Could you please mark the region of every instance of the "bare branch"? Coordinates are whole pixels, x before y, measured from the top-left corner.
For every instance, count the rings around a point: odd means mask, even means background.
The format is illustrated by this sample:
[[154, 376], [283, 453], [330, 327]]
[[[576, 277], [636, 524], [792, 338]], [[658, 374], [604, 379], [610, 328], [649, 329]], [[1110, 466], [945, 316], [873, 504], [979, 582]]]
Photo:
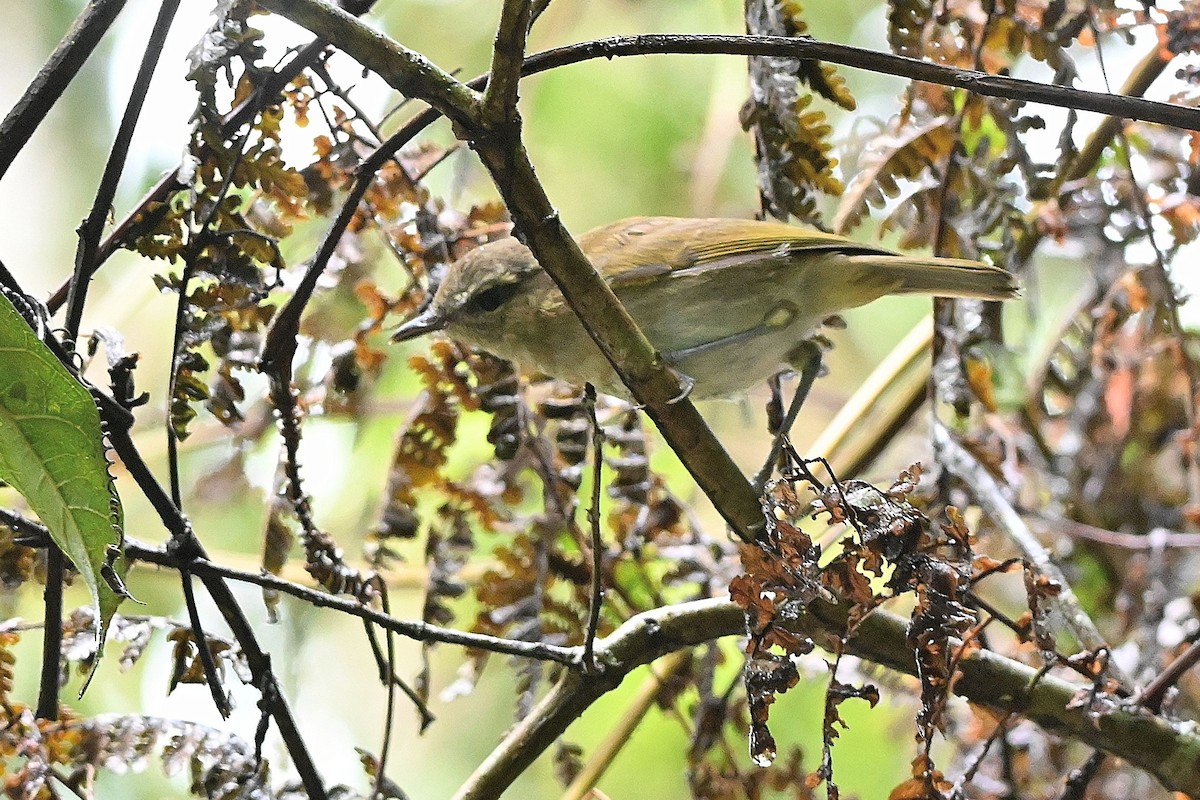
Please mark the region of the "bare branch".
[[[234, 580], [267, 588], [296, 597], [315, 607], [330, 608], [371, 622], [384, 629], [417, 641], [439, 642], [574, 666], [579, 662], [578, 649], [540, 643], [516, 641], [442, 628], [424, 622], [403, 620], [350, 599], [300, 585], [265, 573], [257, 574], [222, 566], [201, 557], [186, 563], [187, 570], [205, 580]], [[161, 549], [128, 542], [126, 551], [129, 558], [179, 569], [184, 566], [178, 556]]]
[[1200, 130], [1200, 109], [1124, 95], [1110, 94], [945, 66], [897, 55], [802, 37], [778, 37], [702, 34], [684, 35], [662, 34], [613, 37], [576, 44], [536, 54], [528, 59], [542, 71], [590, 59], [663, 54], [711, 54], [788, 57], [821, 60], [867, 71], [964, 89], [977, 94], [1089, 111], [1116, 117], [1158, 123], [1188, 130]]
[[52, 542], [47, 543], [48, 550], [45, 588], [43, 594], [44, 604], [43, 646], [37, 710], [37, 716], [42, 719], [57, 720], [61, 673], [62, 620], [63, 604], [63, 584], [66, 560], [61, 550]]
[[24, 94], [0, 124], [0, 178], [2, 178], [16, 157], [78, 72], [125, 5], [128, 0], [93, 0], [74, 22], [70, 31], [65, 35]]
[[965, 483], [982, 509], [1018, 547], [1039, 572], [1059, 584], [1060, 592], [1054, 601], [1063, 614], [1072, 633], [1085, 648], [1094, 651], [1111, 649], [1083, 608], [1064, 575], [1006, 498], [998, 482], [950, 433], [940, 422], [934, 421], [932, 435], [943, 456], [945, 468]]
[[132, 137], [147, 95], [150, 83], [168, 32], [181, 0], [163, 0], [146, 46], [139, 70], [131, 88], [129, 98], [111, 149], [91, 210], [80, 226], [74, 273], [71, 279], [65, 327], [68, 335], [72, 340], [77, 338], [89, 281], [95, 271], [97, 251], [105, 222], [109, 213], [125, 163]]
[[[1157, 777], [1166, 787], [1193, 795], [1200, 790], [1200, 774], [1192, 766], [1200, 749], [1200, 734], [1102, 696], [1099, 716], [1086, 704], [1074, 703], [1078, 692], [1092, 688], [1057, 677], [985, 650], [970, 650], [959, 660], [960, 674], [953, 691], [972, 702], [1023, 715], [1047, 729], [1067, 735], [1122, 758]], [[597, 677], [569, 671], [529, 715], [519, 722], [455, 795], [456, 800], [486, 800], [497, 797], [600, 696], [616, 687], [628, 672], [667, 653], [725, 636], [743, 634], [745, 622], [740, 609], [727, 599], [709, 599], [656, 609], [633, 617], [595, 647], [605, 671]], [[878, 609], [860, 622], [845, 651], [902, 673], [916, 675], [918, 667], [907, 638], [908, 620]], [[817, 602], [795, 623], [797, 631], [808, 634], [826, 630], [840, 636], [847, 628], [847, 608]]]
[[351, 14], [321, 0], [258, 0], [259, 6], [289, 19], [328, 41], [337, 42], [339, 48], [375, 72], [401, 94], [426, 101], [441, 113], [460, 125], [473, 125], [479, 120], [479, 98], [477, 93], [434, 64], [422, 54], [407, 48], [363, 24]]
[[483, 96], [481, 112], [484, 125], [488, 127], [502, 126], [514, 120], [517, 112], [518, 86], [521, 77], [527, 32], [531, 24], [531, 0], [505, 0], [495, 41], [489, 81]]

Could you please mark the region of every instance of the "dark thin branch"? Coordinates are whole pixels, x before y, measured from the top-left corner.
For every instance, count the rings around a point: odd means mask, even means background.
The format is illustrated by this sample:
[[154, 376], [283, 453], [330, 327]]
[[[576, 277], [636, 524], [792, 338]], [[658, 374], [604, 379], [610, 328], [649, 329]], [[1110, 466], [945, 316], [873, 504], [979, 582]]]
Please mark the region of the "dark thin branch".
[[1097, 750], [1092, 753], [1082, 766], [1071, 771], [1065, 784], [1060, 800], [1083, 800], [1087, 794], [1087, 787], [1096, 776], [1107, 758], [1106, 754], [1102, 751]]
[[[188, 563], [188, 569], [205, 581], [229, 579], [275, 590], [298, 598], [316, 607], [335, 609], [372, 622], [382, 628], [417, 641], [439, 642], [562, 664], [573, 667], [578, 666], [579, 656], [578, 649], [532, 642], [516, 641], [442, 628], [424, 622], [403, 620], [364, 605], [354, 600], [296, 584], [269, 574], [257, 574], [226, 567], [198, 557]], [[182, 562], [178, 555], [157, 548], [131, 543], [125, 548], [128, 558], [178, 569]]]
[[1009, 722], [1013, 714], [1009, 713], [996, 723], [993, 731], [976, 751], [970, 762], [968, 767], [955, 782], [952, 796], [965, 796], [965, 787], [973, 781], [976, 773], [983, 763], [985, 758], [995, 742], [1004, 740], [1009, 730]]
[[126, 160], [132, 138], [146, 98], [151, 80], [172, 22], [179, 6], [180, 0], [162, 0], [156, 20], [148, 41], [119, 126], [91, 209], [78, 230], [79, 242], [76, 253], [75, 268], [70, 284], [65, 325], [68, 338], [73, 341], [78, 335], [90, 277], [95, 271], [96, 255], [105, 222], [108, 216]]
[[205, 679], [215, 706], [223, 719], [228, 719], [232, 711], [229, 698], [220, 680], [220, 674], [206, 637], [195, 598], [195, 593], [190, 572], [183, 566], [179, 571], [189, 622], [197, 649], [198, 656], [205, 674]]
[[600, 505], [602, 486], [604, 433], [596, 416], [596, 389], [589, 383], [584, 387], [583, 404], [592, 430], [593, 465], [591, 495], [591, 504], [587, 514], [591, 533], [592, 566], [590, 580], [590, 596], [583, 657], [585, 667], [594, 671], [597, 667], [594, 655], [594, 647], [603, 601], [603, 577], [604, 545], [601, 532]]
[[785, 442], [791, 437], [791, 430], [806, 399], [822, 368], [822, 354], [819, 346], [810, 340], [800, 345], [810, 354], [800, 372], [800, 378], [787, 411], [772, 439], [771, 449], [763, 466], [755, 478], [753, 485], [756, 490], [760, 492], [769, 480], [781, 453]]
[[[360, 121], [370, 132], [375, 139], [367, 143], [372, 147], [377, 147], [384, 139], [379, 128], [352, 96], [350, 89], [344, 88], [335, 81], [323, 62], [319, 61], [312, 66], [312, 71], [325, 83], [325, 92], [331, 94], [351, 109], [355, 114], [348, 122]], [[330, 121], [329, 127], [331, 135], [335, 135], [337, 126]], [[324, 104], [320, 104], [322, 113], [325, 113]]]
[[708, 54], [788, 57], [819, 60], [877, 73], [892, 75], [911, 80], [961, 88], [976, 94], [1093, 112], [1109, 116], [1162, 124], [1187, 130], [1200, 130], [1200, 109], [1125, 95], [1111, 94], [944, 66], [894, 54], [846, 45], [819, 41], [808, 37], [782, 37], [703, 34], [648, 34], [614, 37], [586, 42], [542, 52], [531, 57], [528, 62], [536, 63], [538, 72], [592, 59], [665, 54]]
[[125, 5], [128, 0], [93, 0], [78, 17], [22, 96], [0, 124], [0, 177], [1, 179], [59, 98], [77, 74]]
[[[305, 45], [291, 60], [267, 75], [257, 89], [226, 115], [222, 123], [222, 134], [231, 137], [262, 108], [275, 102], [289, 83], [306, 68], [317, 63], [328, 46], [327, 42], [318, 39]], [[94, 257], [93, 274], [118, 249], [128, 242], [130, 233], [152, 227], [167, 209], [155, 211], [151, 207], [167, 198], [170, 193], [182, 187], [178, 180], [178, 168], [166, 174], [142, 197], [131, 211], [115, 225], [99, 246]], [[66, 302], [70, 284], [66, 282], [57, 288], [47, 301], [47, 306], [53, 314]], [[345, 0], [342, 4], [350, 14], [361, 15], [371, 8], [376, 0]]]
[[1187, 649], [1175, 659], [1152, 681], [1147, 685], [1137, 699], [1143, 706], [1156, 713], [1160, 711], [1164, 699], [1168, 690], [1177, 684], [1183, 675], [1200, 663], [1200, 643], [1194, 641]]
[[552, 0], [534, 0], [532, 4], [529, 24], [530, 30], [540, 17], [548, 8]]
[[[269, 657], [262, 648], [252, 625], [222, 576], [191, 569], [202, 581], [245, 655], [256, 685], [268, 687], [263, 696], [263, 702], [274, 720], [310, 800], [324, 800], [328, 797], [322, 780], [270, 665]], [[144, 461], [129, 435], [128, 424], [117, 425], [109, 423], [109, 436], [112, 447], [171, 535], [171, 541], [178, 544], [174, 557], [177, 564], [192, 564], [207, 558], [203, 547], [191, 530], [189, 521], [173, 503]], [[105, 402], [101, 402], [101, 412], [104, 417], [110, 410]], [[130, 542], [126, 543], [126, 552], [130, 556]]]
[[28, 547], [44, 547], [49, 546], [51, 540], [48, 528], [17, 512], [4, 508], [0, 508], [0, 524], [10, 529], [21, 540], [20, 545]]
[[65, 556], [51, 541], [47, 547], [46, 583], [43, 594], [44, 604], [43, 647], [37, 709], [36, 714], [39, 719], [58, 720], [59, 691], [62, 671], [61, 664], [63, 596], [63, 584], [65, 569]]
[[[391, 744], [395, 715], [397, 682], [395, 678], [396, 655], [395, 635], [389, 630], [386, 635], [386, 708], [383, 735], [378, 758], [372, 798], [384, 798], [383, 789], [386, 779], [386, 770]], [[390, 615], [391, 610], [388, 592], [385, 586], [380, 595], [381, 606], [384, 612]], [[423, 702], [418, 704], [424, 716], [429, 713]]]
[[[406, 695], [416, 708], [420, 717], [420, 723], [418, 732], [423, 733], [436, 718], [425, 701], [414, 688], [396, 674], [394, 670], [389, 673], [388, 658], [379, 645], [372, 621], [364, 618], [363, 627], [374, 659], [379, 673], [379, 681], [386, 686], [389, 679]], [[385, 608], [385, 613], [390, 613], [390, 609]]]

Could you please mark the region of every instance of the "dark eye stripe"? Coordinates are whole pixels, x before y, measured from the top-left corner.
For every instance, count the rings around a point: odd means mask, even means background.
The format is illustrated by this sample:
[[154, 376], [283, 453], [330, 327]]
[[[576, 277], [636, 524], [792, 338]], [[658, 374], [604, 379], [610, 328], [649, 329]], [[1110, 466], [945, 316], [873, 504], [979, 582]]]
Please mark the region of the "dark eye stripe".
[[519, 291], [519, 283], [503, 283], [491, 287], [474, 295], [465, 306], [470, 310], [477, 312], [491, 312], [498, 309], [513, 298]]

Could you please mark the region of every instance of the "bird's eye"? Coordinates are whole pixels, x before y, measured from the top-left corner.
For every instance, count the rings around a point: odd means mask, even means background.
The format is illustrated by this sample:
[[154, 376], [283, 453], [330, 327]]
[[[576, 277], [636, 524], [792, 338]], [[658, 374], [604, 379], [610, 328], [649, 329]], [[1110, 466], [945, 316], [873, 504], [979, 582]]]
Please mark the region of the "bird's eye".
[[466, 304], [468, 309], [479, 312], [488, 312], [495, 311], [514, 297], [519, 292], [519, 285], [515, 283], [503, 283], [491, 287], [474, 295]]

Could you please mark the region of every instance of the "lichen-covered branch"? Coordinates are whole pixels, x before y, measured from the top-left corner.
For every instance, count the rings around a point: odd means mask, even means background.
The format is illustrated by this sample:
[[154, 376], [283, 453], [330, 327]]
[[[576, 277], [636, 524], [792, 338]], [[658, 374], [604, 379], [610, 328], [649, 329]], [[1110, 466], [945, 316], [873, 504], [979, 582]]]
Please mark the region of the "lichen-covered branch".
[[[1064, 680], [988, 651], [972, 649], [959, 662], [960, 675], [953, 688], [956, 694], [974, 703], [1025, 716], [1045, 728], [1076, 739], [1124, 759], [1154, 775], [1168, 788], [1194, 795], [1200, 791], [1200, 734], [1104, 695], [1093, 705], [1074, 703], [1078, 695], [1092, 687]], [[605, 669], [596, 675], [568, 671], [529, 716], [519, 722], [455, 795], [456, 800], [485, 800], [498, 796], [597, 699], [618, 686], [629, 672], [668, 653], [725, 636], [743, 634], [745, 625], [741, 609], [727, 599], [709, 599], [656, 609], [636, 616], [596, 645], [597, 660]], [[907, 639], [907, 622], [898, 616], [878, 609], [861, 622], [847, 645], [847, 652], [902, 673], [915, 674], [918, 667]], [[822, 631], [840, 635], [847, 623], [845, 608], [817, 602], [796, 623], [797, 630], [808, 635]]]

